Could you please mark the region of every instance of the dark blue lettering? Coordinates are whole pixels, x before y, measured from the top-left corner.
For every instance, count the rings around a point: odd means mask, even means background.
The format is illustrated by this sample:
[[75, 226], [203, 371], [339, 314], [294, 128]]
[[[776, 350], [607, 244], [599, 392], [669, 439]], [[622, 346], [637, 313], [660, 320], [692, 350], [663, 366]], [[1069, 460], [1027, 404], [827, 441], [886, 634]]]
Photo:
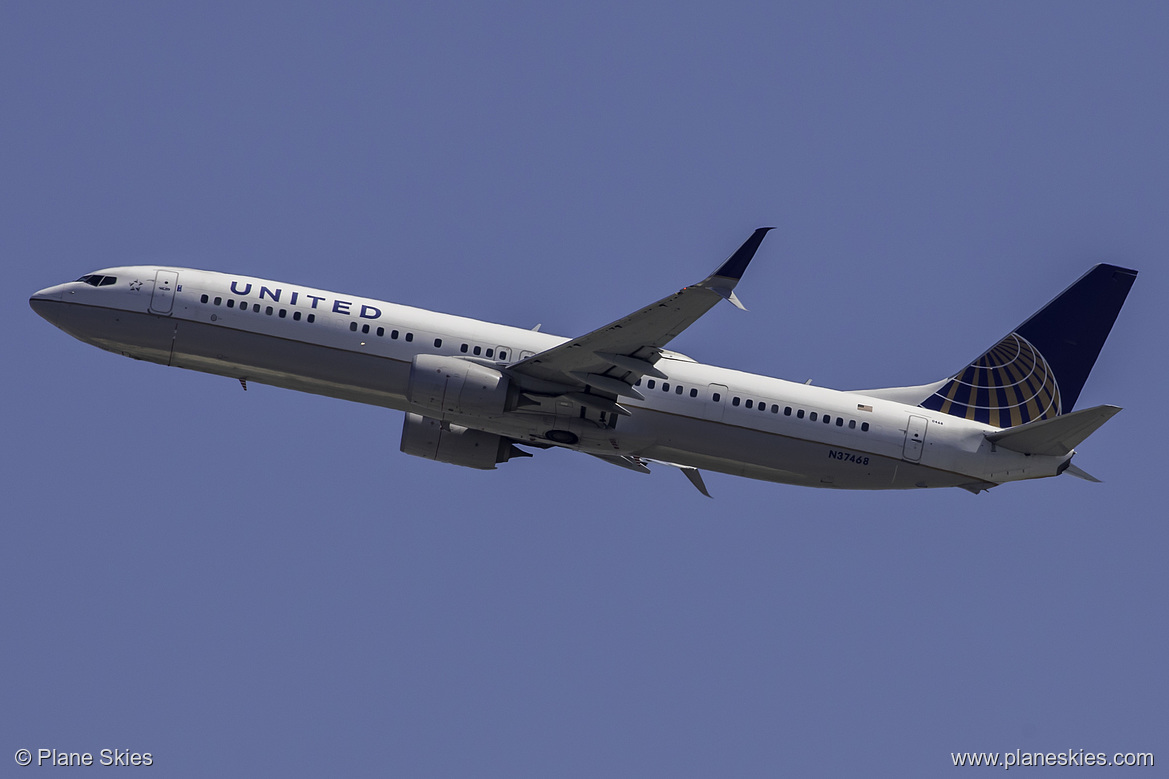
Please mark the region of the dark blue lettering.
[[381, 316], [381, 312], [378, 308], [362, 304], [360, 313], [360, 317], [370, 319], [376, 319]]
[[251, 283], [247, 283], [243, 290], [237, 289], [237, 281], [233, 280], [230, 286], [231, 290], [234, 294], [241, 295], [246, 295], [250, 293], [252, 287]]
[[280, 297], [282, 290], [278, 288], [274, 291], [262, 285], [259, 292], [259, 299], [263, 300], [266, 294], [275, 302], [279, 302]]
[[313, 301], [311, 308], [316, 309], [318, 303], [326, 298], [309, 295], [305, 296]]
[[296, 305], [298, 297], [298, 292], [296, 291], [291, 292], [290, 305]]
[[332, 309], [333, 313], [348, 314], [350, 313], [349, 308], [351, 303], [347, 301], [335, 300]]

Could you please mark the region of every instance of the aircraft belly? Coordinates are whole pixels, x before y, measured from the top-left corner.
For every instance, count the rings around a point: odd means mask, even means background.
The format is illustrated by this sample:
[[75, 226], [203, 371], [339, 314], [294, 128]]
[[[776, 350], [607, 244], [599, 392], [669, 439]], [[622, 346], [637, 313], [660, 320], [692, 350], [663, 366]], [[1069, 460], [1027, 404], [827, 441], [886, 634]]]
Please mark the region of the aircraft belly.
[[183, 320], [179, 324], [172, 364], [176, 366], [316, 394], [397, 409], [406, 409], [405, 395], [410, 365], [390, 358], [327, 347], [253, 332]]
[[799, 485], [843, 489], [906, 489], [955, 486], [972, 481], [969, 477], [903, 461], [898, 458], [764, 431], [672, 415], [660, 423], [663, 433], [655, 444], [640, 452], [641, 456], [749, 478]]

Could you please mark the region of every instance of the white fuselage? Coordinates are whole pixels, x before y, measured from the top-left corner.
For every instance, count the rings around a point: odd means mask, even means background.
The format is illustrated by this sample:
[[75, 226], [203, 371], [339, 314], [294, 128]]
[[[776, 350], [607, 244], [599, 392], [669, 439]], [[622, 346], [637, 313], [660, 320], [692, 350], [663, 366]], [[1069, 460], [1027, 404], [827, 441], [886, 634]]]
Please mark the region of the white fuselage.
[[[443, 421], [546, 447], [548, 430], [570, 431], [578, 440], [566, 448], [608, 457], [631, 456], [775, 482], [848, 489], [892, 489], [959, 486], [979, 490], [1007, 481], [1054, 476], [1071, 456], [1028, 456], [990, 445], [984, 436], [997, 428], [874, 396], [815, 387], [699, 363], [669, 351], [654, 366], [668, 377], [638, 382], [644, 400], [621, 399], [632, 414], [600, 423], [569, 403], [540, 403], [489, 416], [444, 415]], [[129, 266], [95, 272], [140, 283], [97, 286], [75, 281], [39, 291], [32, 302], [38, 313], [80, 340], [137, 359], [427, 415], [408, 400], [412, 361], [420, 354], [451, 355], [501, 369], [568, 340], [554, 335], [264, 279], [177, 267]]]

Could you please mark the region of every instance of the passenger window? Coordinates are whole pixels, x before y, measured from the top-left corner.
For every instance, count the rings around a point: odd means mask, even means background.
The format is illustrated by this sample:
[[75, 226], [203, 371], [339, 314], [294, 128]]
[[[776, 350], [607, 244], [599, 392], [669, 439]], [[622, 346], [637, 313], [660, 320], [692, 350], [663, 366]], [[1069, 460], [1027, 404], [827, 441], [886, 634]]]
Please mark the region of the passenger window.
[[376, 330], [376, 335], [379, 337], [383, 337], [385, 333], [385, 331], [384, 327], [379, 326]]
[[488, 358], [493, 358], [494, 353], [494, 349], [492, 348], [488, 348], [485, 352], [485, 356]]
[[201, 303], [207, 304], [209, 300], [209, 296], [205, 294], [202, 294], [200, 298]]
[[354, 332], [356, 332], [358, 327], [357, 323], [355, 321], [351, 321], [350, 326], [350, 330]]
[[798, 419], [803, 419], [805, 416], [805, 412], [803, 409], [799, 409], [796, 415]]
[[285, 309], [280, 309], [278, 314], [279, 318], [286, 318], [287, 314], [287, 310]]
[[698, 390], [696, 388], [692, 388], [689, 393], [691, 398], [696, 398], [698, 394]]
[[301, 312], [299, 311], [294, 311], [293, 316], [294, 321], [300, 321], [301, 317]]
[[502, 360], [507, 360], [507, 355], [506, 351], [502, 350], [500, 350], [499, 355], [499, 359]]
[[271, 306], [267, 306], [266, 309], [265, 313], [270, 316], [273, 314], [274, 310], [275, 309]]
[[222, 298], [218, 296], [214, 298], [213, 305], [217, 306], [221, 305], [222, 301]]
[[440, 348], [442, 344], [442, 339], [437, 337], [434, 341], [434, 347], [436, 348]]
[[823, 422], [828, 425], [831, 421], [831, 417], [829, 415], [825, 414], [823, 417]]
[[233, 308], [234, 306], [235, 301], [232, 299], [228, 299], [227, 302], [227, 307], [229, 308]]
[[677, 385], [675, 389], [675, 394], [679, 395], [683, 394], [683, 388], [681, 385]]
[[814, 412], [810, 412], [809, 417], [810, 421], [817, 421], [818, 416], [817, 412], [812, 411]]
[[413, 334], [409, 332], [408, 331], [405, 335], [405, 341], [410, 342], [413, 340]]
[[764, 402], [760, 402], [758, 405], [759, 410], [765, 412], [767, 409], [767, 404]]
[[668, 392], [670, 388], [670, 384], [667, 382], [663, 382], [662, 387], [663, 392]]
[[468, 344], [465, 343], [460, 346], [460, 352], [463, 353], [467, 353], [468, 349]]
[[307, 323], [311, 323], [315, 322], [315, 314], [313, 313], [309, 313], [306, 318]]
[[867, 432], [869, 429], [869, 423], [864, 421], [861, 425], [861, 430]]
[[838, 417], [837, 419], [836, 417], [836, 426], [838, 427], [842, 427], [843, 425], [843, 418]]
[[370, 328], [369, 324], [363, 324], [362, 327], [362, 332], [363, 334], [367, 334], [370, 332]]
[[777, 404], [773, 404], [771, 408], [771, 410], [773, 414], [777, 414], [779, 410], [779, 408]]
[[855, 429], [856, 427], [856, 421], [854, 420], [849, 420], [849, 424], [848, 425], [849, 429]]
[[741, 400], [739, 397], [735, 396], [732, 400], [732, 406], [736, 407], [740, 405]]
[[482, 350], [480, 346], [477, 345], [473, 347], [472, 353], [477, 356], [480, 355]]
[[395, 330], [391, 330], [391, 339], [397, 339], [399, 336], [399, 331]]
[[654, 389], [656, 385], [656, 383], [654, 379], [649, 379], [646, 385], [648, 389]]
[[712, 401], [716, 403], [720, 401], [721, 399], [721, 394], [717, 392], [715, 392], [712, 396]]
[[753, 406], [753, 402], [750, 398], [745, 401], [745, 407], [750, 410]]

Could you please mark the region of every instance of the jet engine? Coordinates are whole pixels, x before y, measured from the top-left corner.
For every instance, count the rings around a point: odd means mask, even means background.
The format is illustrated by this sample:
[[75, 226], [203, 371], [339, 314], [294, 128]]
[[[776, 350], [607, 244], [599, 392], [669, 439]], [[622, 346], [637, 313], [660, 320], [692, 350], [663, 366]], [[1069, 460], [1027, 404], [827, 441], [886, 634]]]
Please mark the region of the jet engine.
[[497, 416], [504, 412], [507, 404], [509, 379], [496, 369], [456, 357], [426, 354], [420, 354], [413, 359], [406, 398], [419, 409], [441, 418], [448, 415]]
[[525, 457], [532, 455], [515, 447], [510, 440], [499, 435], [447, 423], [417, 414], [406, 413], [400, 449], [407, 454], [446, 463], [484, 470], [495, 469], [496, 465], [517, 456]]

